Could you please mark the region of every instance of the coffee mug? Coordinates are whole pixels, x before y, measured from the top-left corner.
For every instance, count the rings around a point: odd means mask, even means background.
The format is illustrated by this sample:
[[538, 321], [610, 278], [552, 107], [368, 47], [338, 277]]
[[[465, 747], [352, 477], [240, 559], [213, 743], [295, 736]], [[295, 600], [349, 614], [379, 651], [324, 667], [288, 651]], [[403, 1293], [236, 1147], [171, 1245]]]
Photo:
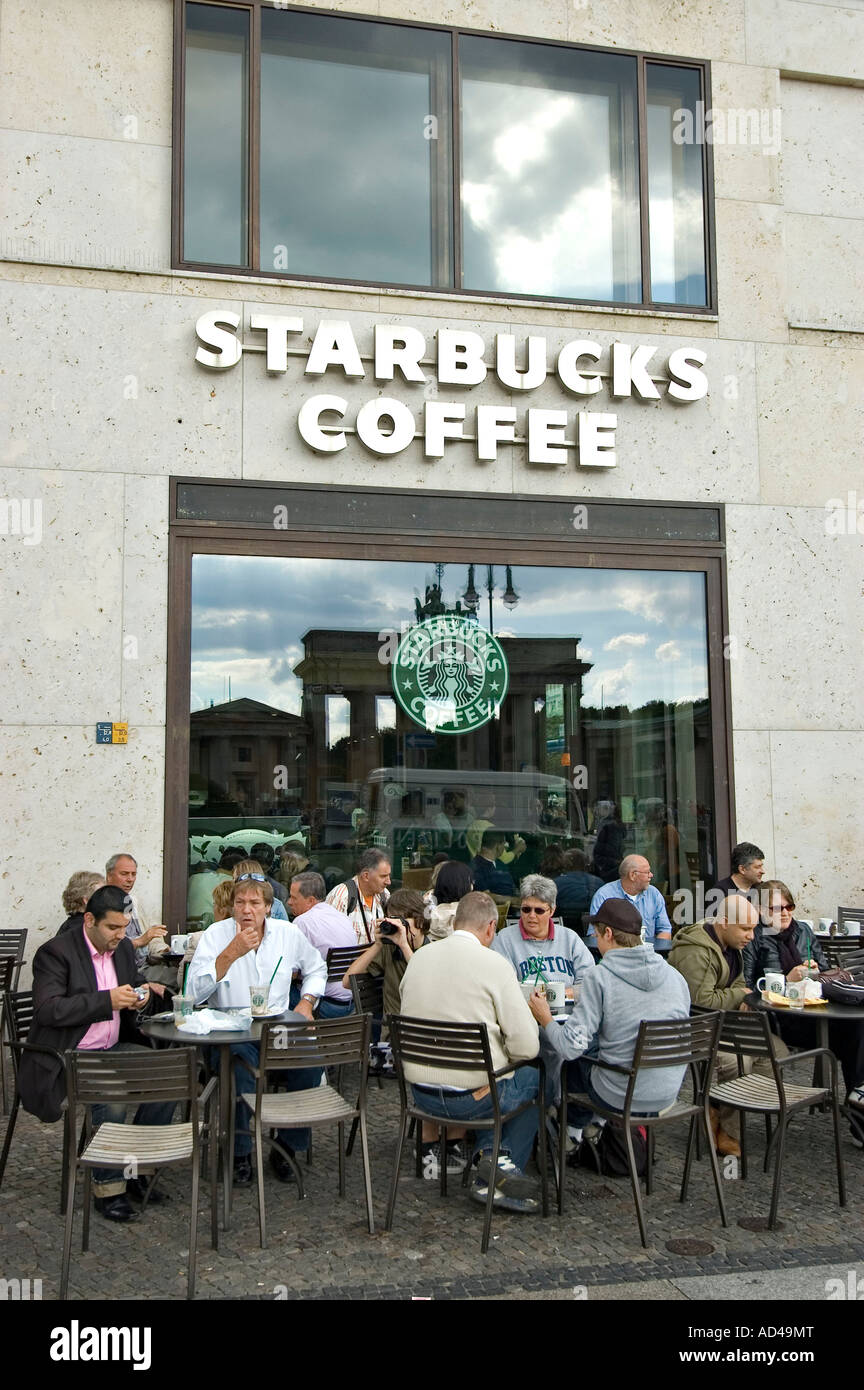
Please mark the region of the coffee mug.
[[170, 950], [173, 955], [183, 955], [187, 949], [188, 935], [176, 935], [171, 937], [170, 942]]
[[543, 981], [538, 982], [533, 978], [529, 981], [520, 982], [520, 988], [526, 1000], [530, 998], [535, 989], [542, 995], [547, 993], [547, 984]]
[[553, 1013], [565, 1010], [566, 996], [565, 992], [566, 988], [564, 981], [548, 981], [546, 984], [546, 996], [549, 1007]]
[[766, 972], [765, 976], [761, 977], [757, 982], [756, 988], [758, 992], [767, 991], [772, 991], [779, 994], [784, 994], [786, 991], [786, 981], [782, 972]]
[[824, 917], [819, 920], [819, 931], [826, 934], [830, 934], [832, 927], [834, 923], [834, 919], [829, 917]]

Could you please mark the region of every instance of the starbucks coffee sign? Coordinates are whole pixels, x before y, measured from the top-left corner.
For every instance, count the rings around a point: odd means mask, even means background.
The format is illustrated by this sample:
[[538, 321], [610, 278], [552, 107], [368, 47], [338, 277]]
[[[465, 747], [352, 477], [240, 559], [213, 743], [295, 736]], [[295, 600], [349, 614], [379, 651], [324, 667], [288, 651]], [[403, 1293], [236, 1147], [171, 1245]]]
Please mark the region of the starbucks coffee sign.
[[[453, 442], [471, 442], [479, 463], [497, 460], [499, 446], [525, 445], [527, 465], [552, 469], [574, 463], [579, 469], [616, 467], [617, 412], [594, 408], [605, 393], [611, 402], [636, 399], [690, 407], [707, 396], [706, 350], [697, 346], [679, 347], [664, 353], [656, 345], [613, 342], [605, 347], [591, 339], [573, 338], [553, 349], [542, 335], [495, 334], [494, 349], [477, 331], [440, 327], [433, 344], [413, 325], [375, 324], [364, 354], [348, 321], [321, 319], [313, 333], [300, 315], [254, 312], [249, 315], [246, 339], [239, 339], [240, 314], [226, 308], [206, 312], [196, 320], [196, 362], [211, 371], [231, 370], [247, 353], [262, 353], [267, 374], [276, 377], [302, 372], [302, 377], [369, 382], [371, 395], [357, 406], [336, 392], [308, 395], [296, 409], [296, 430], [306, 445], [321, 456], [334, 455], [347, 448], [351, 434], [374, 456], [395, 456], [421, 442], [426, 461], [441, 460]], [[494, 375], [514, 403], [470, 405], [463, 399], [443, 399], [429, 389], [431, 382], [461, 391], [473, 389]], [[542, 391], [552, 378], [577, 405], [575, 410], [530, 405], [523, 412], [515, 402], [527, 394]], [[379, 394], [381, 384], [400, 381], [399, 395]], [[403, 391], [412, 394], [413, 405], [400, 398]]]
[[474, 621], [455, 615], [442, 615], [427, 619], [411, 628], [399, 644], [392, 666], [392, 681], [394, 693], [401, 707], [410, 718], [428, 730], [444, 734], [462, 734], [481, 726], [497, 715], [508, 688], [508, 666], [502, 647], [494, 635]]

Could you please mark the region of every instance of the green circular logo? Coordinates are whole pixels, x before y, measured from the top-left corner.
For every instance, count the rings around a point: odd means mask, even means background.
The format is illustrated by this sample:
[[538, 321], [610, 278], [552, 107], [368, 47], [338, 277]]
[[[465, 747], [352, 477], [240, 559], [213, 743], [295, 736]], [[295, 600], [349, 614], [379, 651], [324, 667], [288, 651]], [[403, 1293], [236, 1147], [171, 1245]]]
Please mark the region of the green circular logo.
[[396, 699], [409, 717], [428, 730], [448, 734], [462, 734], [481, 726], [497, 715], [508, 688], [508, 666], [502, 647], [492, 633], [463, 617], [447, 614], [427, 619], [411, 628], [400, 642], [393, 663], [392, 682]]

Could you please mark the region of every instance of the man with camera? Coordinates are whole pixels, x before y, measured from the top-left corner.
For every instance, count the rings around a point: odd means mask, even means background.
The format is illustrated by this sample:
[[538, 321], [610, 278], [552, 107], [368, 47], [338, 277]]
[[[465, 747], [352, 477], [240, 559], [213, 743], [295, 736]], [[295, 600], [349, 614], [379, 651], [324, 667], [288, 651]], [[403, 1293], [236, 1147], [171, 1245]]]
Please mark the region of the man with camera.
[[[60, 1054], [67, 1050], [125, 1050], [137, 1046], [136, 1015], [149, 1002], [149, 987], [142, 980], [131, 941], [125, 936], [132, 912], [129, 894], [114, 884], [96, 889], [85, 906], [83, 926], [47, 941], [36, 953], [33, 963], [33, 994], [34, 1016], [27, 1042], [54, 1050], [54, 1054], [24, 1051], [19, 1071], [19, 1086], [23, 1108], [47, 1122], [59, 1120], [66, 1095], [65, 1075]], [[140, 1175], [126, 1181], [121, 1171], [95, 1169], [93, 1176], [96, 1211], [107, 1219], [124, 1223], [138, 1218], [127, 1195], [142, 1199], [146, 1184]], [[134, 1123], [167, 1124], [173, 1119], [174, 1102], [140, 1105]], [[93, 1106], [93, 1125], [125, 1122], [125, 1106]], [[150, 1195], [151, 1204], [163, 1199], [157, 1190]]]

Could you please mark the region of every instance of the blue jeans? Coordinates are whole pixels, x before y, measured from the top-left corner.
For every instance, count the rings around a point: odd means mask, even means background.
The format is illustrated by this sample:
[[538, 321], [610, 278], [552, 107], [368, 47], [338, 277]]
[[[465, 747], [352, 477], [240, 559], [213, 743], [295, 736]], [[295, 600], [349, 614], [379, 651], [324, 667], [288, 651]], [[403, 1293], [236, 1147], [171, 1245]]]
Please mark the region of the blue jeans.
[[[412, 1085], [412, 1091], [416, 1104], [431, 1114], [471, 1128], [471, 1120], [492, 1117], [493, 1107], [490, 1094], [477, 1101], [470, 1092], [452, 1092], [439, 1088], [427, 1089]], [[538, 1126], [538, 1113], [536, 1108], [525, 1111], [511, 1120], [503, 1119], [501, 1153], [508, 1153], [516, 1166], [523, 1171], [530, 1157]], [[502, 1114], [538, 1096], [538, 1070], [526, 1067], [515, 1072], [513, 1077], [498, 1081], [498, 1093]], [[474, 1151], [491, 1155], [493, 1129], [479, 1130]]]
[[331, 1019], [343, 1017], [352, 1013], [354, 1008], [353, 1000], [343, 1001], [322, 997], [318, 1010], [318, 1018], [323, 1019]]
[[[251, 1069], [257, 1066], [259, 1059], [259, 1044], [250, 1042], [233, 1044], [230, 1049], [234, 1062], [234, 1076], [236, 1093], [234, 1157], [248, 1156], [252, 1150], [252, 1137], [249, 1131], [252, 1117], [251, 1113], [241, 1097], [243, 1093], [255, 1093], [257, 1083]], [[288, 1091], [310, 1089], [319, 1085], [323, 1072], [323, 1068], [302, 1068], [273, 1074]], [[297, 1151], [308, 1150], [310, 1142], [309, 1128], [278, 1130], [277, 1137], [282, 1145]], [[219, 1062], [218, 1049], [214, 1048], [211, 1052], [210, 1062], [211, 1068], [218, 1069]]]
[[[126, 1189], [126, 1180], [123, 1170], [99, 1169], [94, 1168], [92, 1176], [94, 1194], [98, 1197], [107, 1197], [122, 1194]], [[163, 1102], [139, 1105], [132, 1123], [158, 1125], [170, 1124], [173, 1120], [176, 1102]], [[127, 1117], [127, 1106], [120, 1104], [100, 1104], [91, 1107], [91, 1116], [94, 1129], [103, 1123], [124, 1124]], [[104, 1050], [114, 1052], [138, 1050], [143, 1045], [129, 1042], [117, 1043], [111, 1048]], [[134, 1138], [130, 1136], [129, 1146], [130, 1150], [129, 1160], [134, 1163]], [[136, 1168], [133, 1177], [139, 1176]]]
[[[591, 1080], [592, 1061], [597, 1060], [587, 1055], [567, 1063], [567, 1076], [568, 1090], [586, 1093], [593, 1105], [608, 1109], [617, 1109], [598, 1093]], [[567, 1123], [572, 1126], [584, 1129], [591, 1119], [593, 1112], [581, 1110], [572, 1102], [567, 1105]], [[656, 1115], [658, 1111], [644, 1112], [631, 1111], [634, 1118], [640, 1115], [651, 1116]]]

